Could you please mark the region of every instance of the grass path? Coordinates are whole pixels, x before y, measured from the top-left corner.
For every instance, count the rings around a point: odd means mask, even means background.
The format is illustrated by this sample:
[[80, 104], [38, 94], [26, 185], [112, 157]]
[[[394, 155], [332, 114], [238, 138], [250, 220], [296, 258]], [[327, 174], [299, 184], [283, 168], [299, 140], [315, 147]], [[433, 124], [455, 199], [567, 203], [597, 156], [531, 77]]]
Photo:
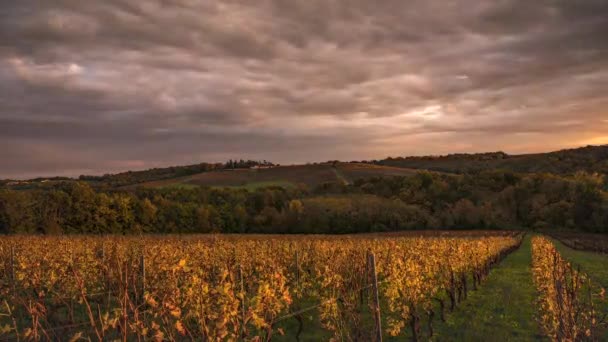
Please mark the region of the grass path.
[[446, 323], [436, 323], [436, 341], [536, 341], [543, 340], [534, 318], [535, 312], [534, 300], [536, 295], [536, 291], [532, 281], [530, 236], [526, 236], [520, 248], [507, 257], [495, 268], [491, 272], [489, 276], [477, 291], [469, 292], [469, 298], [462, 302], [457, 309], [446, 317]]
[[[579, 266], [583, 272], [590, 276], [591, 280], [597, 284], [605, 288], [608, 288], [608, 255], [595, 252], [572, 249], [555, 239], [552, 240], [556, 248], [563, 257], [575, 266]], [[608, 305], [607, 307], [604, 301], [598, 308], [602, 313], [608, 315]], [[603, 333], [602, 341], [608, 341], [608, 329], [605, 329]]]

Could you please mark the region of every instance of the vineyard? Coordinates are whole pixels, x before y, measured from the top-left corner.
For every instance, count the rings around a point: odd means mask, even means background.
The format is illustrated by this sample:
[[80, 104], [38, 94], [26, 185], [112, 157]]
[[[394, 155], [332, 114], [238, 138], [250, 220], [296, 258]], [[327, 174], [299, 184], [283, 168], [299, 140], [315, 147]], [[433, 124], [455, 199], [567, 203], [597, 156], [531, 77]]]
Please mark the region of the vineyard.
[[[126, 338], [234, 340], [242, 337], [253, 340], [267, 340], [285, 333], [288, 320], [298, 321], [297, 334], [306, 328], [303, 317], [306, 310], [315, 310], [320, 324], [327, 332], [327, 336], [342, 339], [371, 339], [367, 334], [380, 324], [365, 325], [380, 320], [380, 305], [391, 336], [400, 334], [405, 326], [412, 326], [412, 334], [421, 334], [420, 319], [432, 314], [433, 299], [439, 301], [445, 310], [451, 310], [466, 294], [468, 287], [476, 288], [491, 266], [519, 243], [518, 237], [500, 236], [416, 238], [406, 237], [375, 238], [275, 238], [271, 239], [223, 238], [180, 239], [176, 238], [50, 238], [18, 237], [2, 240], [2, 256], [8, 264], [5, 270], [2, 294], [5, 299], [3, 333], [35, 339], [52, 339], [69, 334], [97, 339]], [[473, 282], [467, 285], [468, 274]], [[448, 295], [443, 301], [441, 291]], [[445, 315], [442, 309], [437, 316]]]
[[[59, 237], [13, 236], [0, 239], [0, 340], [82, 340], [273, 341], [311, 340], [369, 341], [387, 339], [429, 340], [435, 336], [435, 326], [446, 320], [472, 292], [482, 288], [491, 269], [521, 245], [523, 236], [517, 232], [427, 233], [407, 234], [336, 236], [229, 236]], [[563, 260], [548, 239], [534, 237], [532, 247], [534, 281], [538, 288], [538, 321], [545, 335], [555, 340], [593, 339], [601, 334], [605, 325], [601, 307], [606, 308], [603, 289], [592, 284], [592, 280]]]
[[547, 232], [548, 235], [569, 247], [576, 250], [584, 250], [602, 253], [608, 253], [608, 236], [604, 234], [595, 234], [571, 232]]
[[540, 309], [540, 324], [546, 335], [557, 341], [597, 340], [606, 325], [606, 310], [608, 304], [605, 300], [605, 289], [597, 285], [593, 279], [564, 259], [547, 238], [541, 237], [534, 237], [532, 243], [532, 257], [534, 280], [539, 292], [538, 305]]

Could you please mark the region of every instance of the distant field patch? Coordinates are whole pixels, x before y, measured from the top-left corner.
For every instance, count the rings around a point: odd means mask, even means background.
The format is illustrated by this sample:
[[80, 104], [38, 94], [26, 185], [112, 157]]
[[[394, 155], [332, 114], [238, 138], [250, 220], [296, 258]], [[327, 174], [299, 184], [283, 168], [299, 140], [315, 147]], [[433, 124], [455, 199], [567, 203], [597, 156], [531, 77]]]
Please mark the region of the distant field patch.
[[341, 182], [345, 184], [349, 184], [360, 178], [390, 176], [410, 176], [416, 173], [416, 170], [376, 165], [357, 163], [340, 163], [334, 164], [320, 164], [282, 166], [260, 169], [232, 169], [205, 172], [188, 176], [143, 183], [126, 187], [133, 188], [138, 186], [160, 188], [190, 188], [198, 186], [242, 188], [253, 190], [264, 187], [273, 186], [294, 187], [300, 184], [304, 184], [312, 188], [318, 185], [329, 182]]
[[411, 176], [420, 171], [418, 170], [378, 165], [357, 163], [341, 163], [336, 166], [336, 168], [345, 178], [351, 182], [357, 179], [370, 177], [383, 176]]
[[217, 186], [219, 188], [229, 187], [227, 188], [245, 189], [250, 191], [254, 191], [261, 188], [274, 187], [293, 188], [297, 185], [288, 181], [263, 181], [261, 182], [256, 182], [248, 183], [243, 185], [231, 186], [222, 186], [224, 187]]
[[184, 183], [169, 183], [169, 184], [158, 186], [158, 188], [169, 189], [192, 189], [200, 187], [200, 185]]

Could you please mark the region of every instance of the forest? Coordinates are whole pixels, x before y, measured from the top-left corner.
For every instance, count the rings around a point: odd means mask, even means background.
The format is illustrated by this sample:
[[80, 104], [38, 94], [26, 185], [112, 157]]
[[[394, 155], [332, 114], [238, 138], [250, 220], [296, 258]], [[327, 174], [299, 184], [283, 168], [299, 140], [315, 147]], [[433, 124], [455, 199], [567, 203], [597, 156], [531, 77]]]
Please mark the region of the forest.
[[590, 232], [608, 232], [608, 195], [605, 177], [597, 173], [578, 172], [572, 175], [559, 175], [544, 173], [527, 174], [501, 170], [486, 170], [462, 174], [445, 174], [421, 171], [411, 176], [377, 177], [358, 179], [350, 184], [332, 182], [313, 187], [302, 185], [292, 188], [272, 186], [252, 191], [240, 188], [197, 187], [191, 188], [148, 188], [138, 187], [128, 191], [105, 187], [97, 188], [86, 182], [61, 181], [47, 187], [27, 190], [0, 189], [0, 233], [83, 234], [196, 233], [352, 233], [426, 229], [541, 229], [580, 230]]

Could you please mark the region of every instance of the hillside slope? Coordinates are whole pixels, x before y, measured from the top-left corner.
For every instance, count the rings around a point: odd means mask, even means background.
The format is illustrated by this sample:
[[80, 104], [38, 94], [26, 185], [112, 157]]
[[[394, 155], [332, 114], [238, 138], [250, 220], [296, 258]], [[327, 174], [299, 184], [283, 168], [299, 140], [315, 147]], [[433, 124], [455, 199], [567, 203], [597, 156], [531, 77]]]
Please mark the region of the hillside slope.
[[350, 183], [357, 179], [376, 176], [410, 176], [418, 171], [403, 168], [356, 163], [342, 163], [332, 164], [325, 163], [321, 164], [278, 166], [269, 168], [251, 169], [219, 170], [200, 173], [183, 177], [147, 182], [130, 186], [157, 187], [180, 187], [201, 186], [254, 188], [275, 185], [287, 187], [302, 184], [312, 187], [328, 182], [345, 182]]
[[486, 169], [502, 169], [529, 173], [544, 172], [558, 174], [571, 174], [579, 171], [596, 172], [608, 174], [608, 145], [590, 146], [545, 153], [518, 155], [509, 155], [503, 152], [468, 154], [452, 154], [444, 156], [407, 157], [389, 158], [378, 161], [380, 165], [418, 169], [425, 169], [446, 172], [461, 173], [478, 171]]

